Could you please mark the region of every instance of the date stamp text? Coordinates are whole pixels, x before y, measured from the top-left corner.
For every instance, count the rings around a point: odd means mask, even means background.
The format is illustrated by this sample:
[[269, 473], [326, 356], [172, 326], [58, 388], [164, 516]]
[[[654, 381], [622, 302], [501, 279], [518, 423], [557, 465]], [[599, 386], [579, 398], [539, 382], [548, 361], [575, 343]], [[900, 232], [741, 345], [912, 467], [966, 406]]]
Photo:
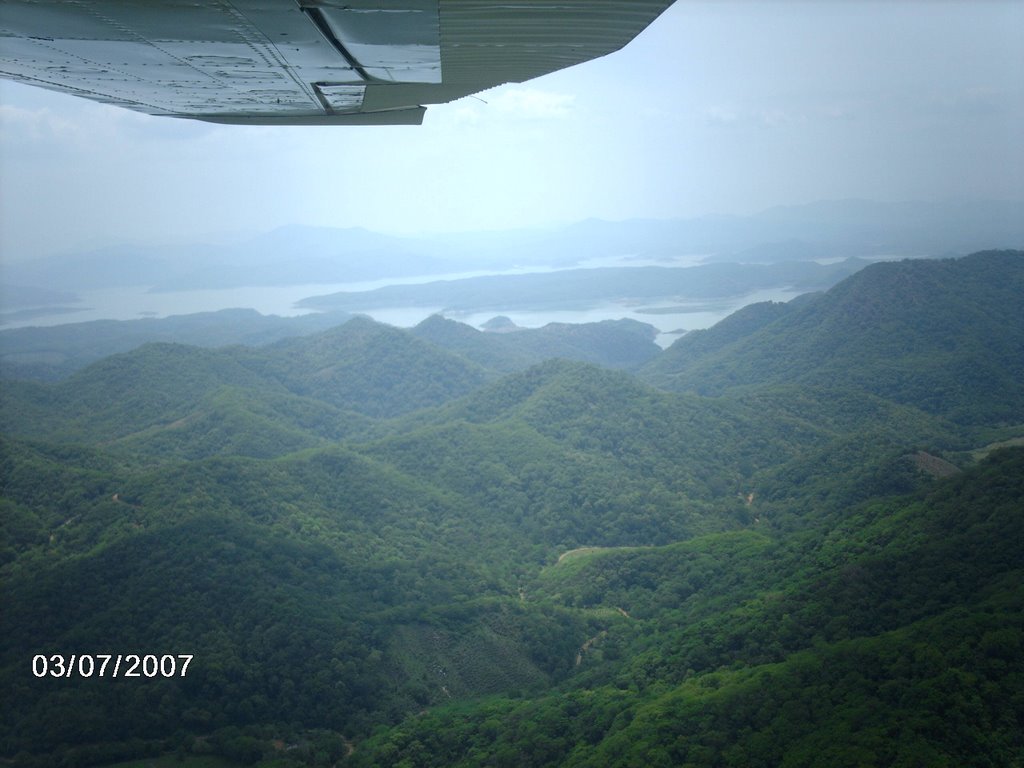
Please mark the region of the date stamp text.
[[76, 676], [83, 678], [102, 677], [115, 678], [162, 678], [184, 677], [193, 658], [192, 654], [131, 654], [72, 654], [68, 656], [61, 654], [46, 655], [38, 654], [32, 657], [32, 672], [35, 677], [71, 678]]

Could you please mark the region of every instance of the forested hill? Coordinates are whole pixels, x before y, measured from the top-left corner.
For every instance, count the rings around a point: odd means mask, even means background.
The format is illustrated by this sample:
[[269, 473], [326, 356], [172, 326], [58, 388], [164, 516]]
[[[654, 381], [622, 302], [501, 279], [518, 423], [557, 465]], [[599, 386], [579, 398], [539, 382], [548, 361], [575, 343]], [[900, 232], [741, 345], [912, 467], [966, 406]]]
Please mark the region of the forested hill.
[[635, 369], [658, 356], [662, 350], [653, 342], [659, 331], [651, 325], [627, 319], [578, 324], [550, 323], [538, 329], [516, 328], [501, 332], [482, 332], [464, 324], [435, 315], [425, 320], [411, 330], [413, 334], [466, 357], [489, 369], [503, 373], [518, 371], [548, 359], [559, 358], [581, 361], [612, 368]]
[[[0, 331], [0, 380], [59, 381], [102, 358], [135, 349], [147, 343], [175, 343], [212, 348], [235, 345], [262, 347], [285, 339], [323, 333], [352, 319], [345, 313], [316, 313], [294, 317], [264, 316], [252, 310], [227, 310], [157, 319], [73, 323], [50, 327], [31, 327]], [[537, 329], [516, 328], [514, 333], [482, 333], [471, 327], [435, 314], [410, 331], [415, 336], [467, 358], [496, 375], [522, 369], [552, 357], [581, 360], [609, 367], [636, 368], [660, 354], [660, 349], [653, 341], [658, 331], [651, 325], [630, 320], [576, 324], [552, 323]]]
[[753, 531], [699, 538], [666, 547], [580, 551], [541, 571], [535, 587], [537, 597], [605, 618], [578, 653], [574, 682], [534, 697], [494, 697], [469, 705], [434, 708], [374, 736], [352, 756], [356, 766], [400, 765], [443, 766], [508, 765], [598, 767], [625, 765], [678, 766], [990, 766], [1019, 764], [1022, 754], [1024, 600], [1019, 586], [1024, 564], [1020, 548], [1005, 537], [1021, 537], [1020, 493], [1024, 492], [1024, 451], [1018, 448], [935, 488], [930, 494], [852, 508], [845, 523], [807, 547], [776, 540]]
[[155, 430], [174, 430], [188, 426], [195, 417], [228, 404], [225, 398], [237, 403], [244, 400], [290, 424], [297, 419], [315, 429], [328, 408], [372, 416], [388, 416], [438, 404], [468, 392], [483, 383], [486, 374], [471, 362], [394, 328], [360, 318], [321, 334], [284, 340], [265, 348], [232, 347], [214, 350], [174, 344], [149, 344], [102, 360], [56, 384], [10, 382], [0, 396], [0, 418], [5, 433], [45, 439], [79, 440], [120, 438]]
[[6, 379], [59, 380], [101, 358], [134, 349], [146, 343], [162, 342], [214, 347], [238, 344], [261, 346], [288, 337], [316, 333], [345, 322], [350, 317], [344, 313], [315, 313], [291, 317], [262, 315], [254, 310], [228, 309], [215, 312], [204, 312], [178, 316], [119, 321], [101, 320], [44, 327], [26, 327], [0, 331], [0, 376]]
[[390, 285], [368, 291], [344, 292], [304, 298], [298, 306], [331, 311], [355, 312], [397, 306], [441, 306], [460, 311], [556, 310], [574, 306], [584, 308], [598, 306], [627, 297], [631, 300], [655, 304], [667, 299], [686, 300], [708, 300], [745, 295], [760, 290], [789, 286], [804, 290], [814, 290], [829, 286], [864, 267], [863, 259], [851, 258], [833, 264], [823, 265], [816, 262], [781, 262], [768, 264], [704, 263], [689, 267], [637, 266], [625, 267], [607, 267], [473, 277], [418, 284]]
[[[1021, 252], [992, 252], [955, 261], [879, 263], [821, 295], [745, 309], [705, 333], [688, 335], [637, 373], [629, 371], [651, 352], [648, 327], [630, 322], [491, 335], [437, 317], [408, 332], [360, 318], [315, 334], [217, 350], [160, 342], [104, 358], [58, 382], [6, 381], [0, 391], [0, 759], [16, 766], [113, 766], [130, 759], [197, 768], [336, 766], [996, 766], [1024, 764], [1024, 549], [1024, 410], [1021, 406]], [[101, 677], [80, 661], [68, 673], [56, 654], [192, 656], [187, 674]], [[583, 358], [545, 360], [557, 349]]]
[[1024, 289], [1024, 251], [991, 251], [951, 260], [885, 262], [868, 267], [811, 300], [805, 299], [784, 306], [768, 305], [749, 307], [711, 329], [687, 334], [641, 371], [645, 379], [663, 388], [714, 395], [779, 384], [857, 389], [967, 423], [1016, 422], [1024, 410], [1024, 315], [1020, 304]]
[[[8, 381], [0, 395], [0, 423], [5, 433], [42, 438], [81, 439], [103, 435], [116, 439], [149, 430], [178, 430], [175, 439], [180, 442], [182, 428], [189, 427], [189, 439], [196, 440], [195, 422], [216, 412], [243, 409], [258, 417], [260, 413], [282, 419], [288, 429], [298, 426], [334, 436], [342, 433], [330, 426], [358, 414], [384, 418], [448, 402], [509, 371], [521, 370], [550, 357], [578, 359], [614, 367], [637, 367], [659, 353], [652, 326], [630, 321], [577, 325], [553, 324], [540, 329], [489, 335], [436, 316], [408, 332], [361, 317], [319, 333], [291, 337], [258, 347], [199, 348], [183, 344], [153, 343], [105, 358], [54, 384]], [[280, 434], [284, 445], [293, 449], [304, 441]], [[330, 411], [348, 411], [346, 419]]]

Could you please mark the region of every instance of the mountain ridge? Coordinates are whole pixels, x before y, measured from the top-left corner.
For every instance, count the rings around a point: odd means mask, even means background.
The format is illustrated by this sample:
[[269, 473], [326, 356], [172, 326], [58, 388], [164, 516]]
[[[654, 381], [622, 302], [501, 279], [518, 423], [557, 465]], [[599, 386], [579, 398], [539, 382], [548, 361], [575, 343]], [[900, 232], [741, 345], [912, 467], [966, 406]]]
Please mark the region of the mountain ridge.
[[[1024, 367], [1024, 321], [1012, 310], [1024, 285], [1024, 251], [990, 251], [938, 262], [909, 261], [877, 263], [844, 281], [812, 301], [803, 301], [791, 311], [779, 308], [771, 322], [742, 328], [741, 332], [725, 337], [721, 330], [697, 332], [682, 338], [641, 372], [649, 381], [673, 389], [689, 389], [708, 394], [785, 382], [819, 386], [836, 382], [839, 367], [864, 390], [967, 421], [988, 418], [972, 412], [985, 408], [957, 394], [958, 382], [972, 378], [971, 392], [986, 391], [992, 407], [1009, 418], [1024, 405], [1024, 392], [1019, 383]], [[861, 368], [850, 365], [851, 360], [871, 359]], [[953, 359], [957, 360], [955, 372], [947, 369]]]
[[[504, 373], [471, 360], [500, 349], [500, 338], [435, 318], [422, 329], [452, 348], [362, 317], [315, 335], [213, 350], [159, 342], [101, 360], [59, 383], [11, 382], [0, 390], [0, 586], [1, 758], [21, 766], [111, 766], [129, 758], [283, 768], [337, 766], [595, 766], [629, 764], [714, 766], [855, 765], [1015, 764], [1023, 758], [1024, 611], [1021, 497], [1024, 474], [1024, 430], [1013, 384], [1019, 253], [877, 266], [818, 296], [755, 306], [659, 355], [692, 381], [720, 388], [711, 396], [654, 387], [650, 376], [557, 357]], [[188, 675], [96, 680], [76, 663], [70, 675], [32, 674], [71, 654], [193, 655]], [[958, 374], [964, 366], [1002, 372], [995, 401], [988, 381]], [[912, 386], [878, 386], [883, 369], [916, 373]], [[962, 391], [936, 408], [952, 372]], [[467, 355], [453, 351], [469, 339], [482, 344]], [[643, 348], [644, 328], [625, 326]]]
[[[493, 269], [528, 264], [567, 266], [577, 263], [582, 252], [593, 258], [644, 253], [668, 255], [708, 254], [719, 260], [735, 260], [739, 254], [792, 241], [796, 252], [816, 258], [901, 255], [919, 257], [971, 252], [994, 247], [1020, 247], [1024, 242], [1024, 201], [935, 201], [885, 202], [858, 200], [833, 200], [773, 208], [749, 215], [711, 215], [687, 219], [606, 221], [585, 220], [562, 227], [482, 233], [444, 233], [414, 236], [391, 235], [364, 230], [292, 225], [228, 244], [194, 243], [173, 246], [136, 244], [111, 246], [88, 253], [65, 253], [34, 261], [11, 257], [4, 282], [76, 292], [88, 287], [159, 285], [166, 289], [191, 289], [253, 285], [350, 282], [385, 277], [439, 274], [465, 271], [467, 262]], [[289, 268], [267, 272], [253, 267], [267, 262], [269, 257]]]

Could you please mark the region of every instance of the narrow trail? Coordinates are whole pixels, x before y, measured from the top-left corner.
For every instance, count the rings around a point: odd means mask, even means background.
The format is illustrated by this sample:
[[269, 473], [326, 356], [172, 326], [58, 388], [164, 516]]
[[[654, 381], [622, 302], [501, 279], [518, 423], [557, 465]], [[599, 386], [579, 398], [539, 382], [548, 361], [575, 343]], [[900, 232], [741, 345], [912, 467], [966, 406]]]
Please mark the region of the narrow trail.
[[[577, 654], [574, 666], [579, 666], [588, 650], [597, 642], [607, 636], [608, 630], [602, 630], [598, 634], [584, 642]], [[632, 620], [632, 618], [626, 610], [619, 606], [615, 606], [615, 610], [620, 614], [627, 619]]]
[[602, 630], [599, 634], [585, 641], [578, 652], [575, 661], [575, 666], [579, 666], [582, 662], [584, 656], [593, 644], [607, 635], [607, 630]]
[[606, 547], [586, 546], [584, 547], [579, 547], [562, 553], [558, 558], [557, 563], [562, 563], [566, 558], [586, 553], [600, 551], [608, 548]]

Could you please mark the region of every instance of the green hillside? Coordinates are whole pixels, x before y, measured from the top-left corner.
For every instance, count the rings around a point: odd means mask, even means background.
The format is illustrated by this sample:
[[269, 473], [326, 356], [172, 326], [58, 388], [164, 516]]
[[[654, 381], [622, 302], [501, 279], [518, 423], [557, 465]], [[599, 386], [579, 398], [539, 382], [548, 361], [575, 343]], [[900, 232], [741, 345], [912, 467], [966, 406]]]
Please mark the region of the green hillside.
[[778, 316], [771, 323], [746, 323], [739, 333], [723, 333], [717, 328], [686, 335], [644, 369], [644, 377], [661, 387], [712, 395], [780, 383], [808, 386], [851, 387], [968, 424], [1017, 423], [1024, 406], [1024, 313], [1020, 313], [1020, 298], [1024, 285], [1024, 251], [989, 251], [959, 259], [878, 263], [853, 275], [813, 301], [803, 301], [790, 310], [762, 308], [756, 312], [764, 319], [769, 311]]
[[549, 599], [603, 616], [602, 628], [580, 650], [577, 679], [547, 695], [529, 698], [490, 698], [471, 706], [448, 706], [419, 716], [373, 738], [356, 756], [355, 765], [608, 765], [707, 766], [1014, 765], [1022, 756], [1024, 601], [1020, 588], [1022, 573], [1020, 495], [1024, 488], [1024, 450], [1014, 450], [927, 493], [858, 507], [843, 525], [807, 542], [779, 542], [753, 531], [707, 537], [666, 547], [600, 551], [541, 572], [537, 588]]
[[467, 360], [395, 328], [358, 316], [345, 324], [319, 334], [285, 340], [250, 353], [239, 351], [238, 358], [246, 366], [271, 380], [278, 382], [293, 393], [318, 399], [335, 406], [377, 417], [388, 417], [439, 404], [470, 391], [485, 381], [485, 371]]
[[580, 324], [550, 323], [538, 329], [520, 329], [499, 333], [485, 333], [435, 314], [411, 330], [413, 334], [462, 355], [486, 368], [502, 373], [515, 372], [550, 358], [561, 358], [582, 361], [613, 368], [634, 369], [658, 356], [661, 349], [653, 342], [658, 332], [653, 326], [628, 319]]
[[211, 348], [236, 344], [260, 346], [288, 337], [315, 333], [345, 322], [350, 317], [343, 313], [314, 313], [293, 317], [264, 316], [253, 310], [230, 309], [161, 318], [146, 318], [128, 321], [101, 320], [52, 326], [15, 328], [0, 331], [0, 378], [51, 381], [62, 379], [97, 360], [117, 353], [128, 352], [143, 344], [159, 342], [186, 344]]
[[[1024, 407], [1021, 403], [1021, 254], [1002, 251], [957, 260], [874, 265], [819, 296], [749, 307], [704, 333], [690, 333], [635, 374], [625, 371], [651, 352], [641, 324], [597, 324], [530, 335], [482, 333], [437, 317], [408, 332], [358, 317], [337, 328], [254, 347], [203, 348], [157, 342], [102, 359], [58, 382], [7, 381], [0, 392], [0, 685], [0, 765], [111, 766], [126, 759], [236, 766], [996, 766], [1024, 764], [1024, 549]], [[102, 654], [192, 658], [186, 675], [99, 676], [90, 665]]]
[[[182, 451], [195, 456], [206, 451], [201, 442], [251, 442], [245, 433], [252, 430], [278, 435], [293, 449], [322, 437], [341, 437], [369, 416], [389, 416], [444, 402], [482, 385], [486, 373], [474, 364], [398, 329], [359, 317], [339, 327], [314, 335], [290, 339], [260, 348], [234, 347], [206, 349], [177, 344], [150, 344], [101, 360], [57, 383], [10, 382], [0, 395], [0, 417], [5, 433], [33, 438], [82, 441], [127, 439], [128, 444], [181, 443], [198, 434]], [[244, 421], [233, 434], [210, 438], [208, 432], [226, 431], [223, 425], [196, 422]]]
[[[104, 357], [131, 351], [147, 343], [172, 343], [214, 348], [236, 345], [261, 347], [286, 339], [318, 334], [347, 322], [352, 317], [344, 313], [312, 313], [295, 317], [264, 316], [252, 310], [235, 309], [179, 316], [123, 321], [104, 320], [45, 327], [26, 327], [0, 331], [0, 378], [9, 383], [17, 381], [59, 381]], [[467, 325], [434, 314], [410, 331], [413, 335], [458, 354], [499, 375], [523, 369], [554, 356], [618, 368], [635, 368], [657, 356], [661, 349], [652, 342], [657, 332], [651, 325], [630, 320], [614, 320], [581, 324], [552, 323], [537, 329], [520, 329], [510, 334], [483, 333]]]

